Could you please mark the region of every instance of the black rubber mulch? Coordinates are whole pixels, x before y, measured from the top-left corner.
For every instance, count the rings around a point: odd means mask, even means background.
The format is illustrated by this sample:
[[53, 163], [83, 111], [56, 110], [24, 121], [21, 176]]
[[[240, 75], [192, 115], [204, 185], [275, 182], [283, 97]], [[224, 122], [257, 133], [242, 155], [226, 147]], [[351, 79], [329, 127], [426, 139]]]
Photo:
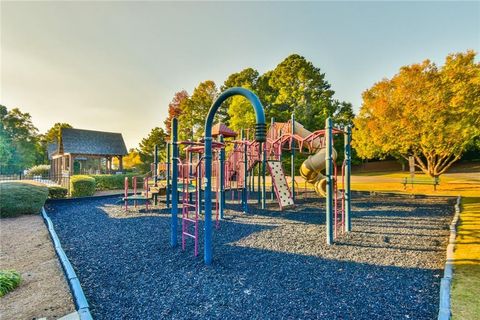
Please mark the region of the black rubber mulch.
[[194, 259], [191, 241], [185, 253], [179, 248], [169, 248], [170, 216], [158, 209], [157, 215], [122, 219], [111, 218], [105, 213], [115, 206], [118, 199], [108, 198], [51, 203], [47, 205], [47, 211], [82, 284], [95, 319], [386, 319], [434, 319], [438, 311], [438, 296], [449, 223], [452, 211], [452, 201], [444, 198], [416, 198], [379, 195], [375, 196], [356, 194], [353, 200], [353, 232], [347, 235], [340, 233], [334, 246], [325, 246], [325, 234], [323, 200], [312, 197], [298, 200], [301, 204], [295, 208], [285, 212], [259, 210], [252, 204], [248, 215], [235, 211], [238, 205], [230, 205], [227, 218], [215, 232], [214, 247], [215, 258], [212, 267], [203, 266], [203, 246], [200, 240], [200, 255]]

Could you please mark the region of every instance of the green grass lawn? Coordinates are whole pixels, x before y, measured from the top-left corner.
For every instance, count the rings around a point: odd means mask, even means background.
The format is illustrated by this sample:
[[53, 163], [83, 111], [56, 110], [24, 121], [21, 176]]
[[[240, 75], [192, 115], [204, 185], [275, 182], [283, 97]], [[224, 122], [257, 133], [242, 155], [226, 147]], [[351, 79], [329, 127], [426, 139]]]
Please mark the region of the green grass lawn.
[[466, 320], [480, 319], [480, 221], [480, 197], [469, 197], [462, 200], [462, 212], [460, 216], [460, 223], [458, 227], [454, 257], [455, 258], [454, 275], [451, 296], [452, 314], [452, 318]]

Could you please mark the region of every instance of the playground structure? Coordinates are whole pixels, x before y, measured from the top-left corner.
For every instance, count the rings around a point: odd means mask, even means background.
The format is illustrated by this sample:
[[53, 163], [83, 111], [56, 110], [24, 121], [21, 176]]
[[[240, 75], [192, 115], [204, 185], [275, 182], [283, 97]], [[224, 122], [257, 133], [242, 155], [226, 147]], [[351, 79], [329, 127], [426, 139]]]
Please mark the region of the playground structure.
[[148, 212], [151, 198], [149, 194], [149, 178], [145, 176], [143, 183], [143, 192], [137, 193], [138, 189], [137, 188], [137, 176], [132, 177], [132, 182], [133, 194], [129, 194], [129, 182], [128, 177], [125, 177], [124, 184], [124, 196], [122, 200], [124, 204], [125, 211], [128, 211], [128, 205], [129, 201], [133, 201], [135, 209], [139, 201], [143, 201], [145, 204], [145, 208]]
[[[326, 243], [332, 244], [339, 231], [348, 233], [351, 229], [350, 212], [350, 154], [351, 130], [349, 126], [344, 130], [333, 128], [331, 118], [326, 119], [326, 128], [310, 132], [292, 117], [290, 121], [282, 123], [276, 122], [272, 118], [268, 132], [264, 117], [263, 108], [257, 96], [243, 88], [231, 88], [220, 95], [213, 105], [207, 118], [204, 138], [200, 141], [178, 141], [178, 119], [172, 119], [171, 140], [167, 145], [167, 163], [158, 163], [158, 149], [156, 148], [152, 170], [153, 182], [151, 186], [147, 182], [144, 187], [147, 193], [127, 197], [127, 188], [124, 199], [127, 207], [127, 199], [153, 198], [156, 205], [160, 188], [158, 182], [160, 176], [165, 178], [166, 207], [171, 209], [171, 247], [178, 246], [177, 233], [179, 209], [181, 209], [182, 247], [185, 251], [187, 239], [194, 239], [194, 256], [198, 255], [199, 225], [200, 214], [204, 213], [204, 257], [206, 265], [212, 263], [212, 205], [215, 211], [215, 227], [218, 229], [223, 218], [226, 204], [226, 192], [230, 193], [231, 200], [238, 200], [244, 213], [248, 213], [249, 196], [256, 193], [258, 205], [261, 209], [266, 209], [266, 173], [268, 169], [271, 180], [271, 189], [281, 210], [295, 205], [297, 183], [294, 178], [295, 170], [295, 152], [310, 154], [300, 167], [300, 174], [306, 182], [312, 184], [316, 193], [322, 198], [326, 198]], [[236, 139], [236, 134], [230, 134], [231, 140], [224, 138], [221, 132], [212, 136], [212, 125], [214, 114], [224, 100], [234, 95], [241, 95], [247, 98], [255, 108], [257, 121], [254, 139], [250, 139], [249, 132], [242, 130], [240, 140]], [[333, 147], [334, 136], [344, 136], [344, 159], [339, 171], [336, 163], [337, 153]], [[281, 162], [285, 159], [285, 152], [289, 152], [291, 157], [291, 171], [292, 175], [288, 181]]]

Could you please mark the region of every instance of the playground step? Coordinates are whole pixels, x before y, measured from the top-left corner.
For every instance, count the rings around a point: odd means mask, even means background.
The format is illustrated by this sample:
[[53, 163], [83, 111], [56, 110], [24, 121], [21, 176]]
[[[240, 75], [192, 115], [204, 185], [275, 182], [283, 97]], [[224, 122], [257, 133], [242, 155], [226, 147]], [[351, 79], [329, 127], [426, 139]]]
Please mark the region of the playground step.
[[185, 232], [183, 232], [183, 235], [196, 239], [196, 236], [192, 234]]
[[294, 202], [283, 170], [282, 165], [280, 161], [267, 161], [267, 165], [272, 178], [272, 180], [276, 193], [279, 204], [282, 209], [289, 206], [293, 206]]

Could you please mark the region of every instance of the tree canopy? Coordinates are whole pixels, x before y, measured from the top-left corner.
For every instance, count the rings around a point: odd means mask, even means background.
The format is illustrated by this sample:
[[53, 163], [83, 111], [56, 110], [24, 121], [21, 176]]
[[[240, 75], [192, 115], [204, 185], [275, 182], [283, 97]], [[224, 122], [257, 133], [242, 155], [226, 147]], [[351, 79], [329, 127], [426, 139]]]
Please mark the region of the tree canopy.
[[[325, 78], [325, 74], [304, 57], [297, 54], [292, 54], [282, 61], [272, 70], [261, 75], [254, 69], [248, 68], [229, 76], [222, 87], [222, 91], [228, 88], [236, 86], [248, 88], [257, 94], [265, 108], [267, 119], [273, 117], [278, 122], [284, 122], [289, 120], [293, 112], [297, 121], [301, 122], [307, 129], [314, 130], [324, 127], [325, 119], [331, 115], [336, 125], [343, 125], [351, 123], [354, 115], [350, 103], [337, 101], [333, 98], [334, 92]], [[253, 128], [255, 121], [254, 111], [243, 97], [233, 97], [225, 102], [229, 116], [227, 124], [237, 131], [243, 128]]]
[[189, 98], [188, 92], [185, 90], [181, 90], [183, 91], [176, 92], [172, 100], [169, 104], [168, 109], [168, 115], [164, 122], [165, 127], [167, 135], [170, 135], [171, 131], [171, 122], [173, 118], [177, 118], [181, 115], [182, 111], [182, 108]]
[[414, 156], [417, 167], [430, 176], [435, 177], [444, 173], [480, 135], [480, 64], [475, 62], [475, 52], [469, 52], [448, 55], [442, 68], [428, 60], [421, 63], [403, 67], [392, 79], [384, 79], [363, 93], [363, 103], [359, 114], [354, 122], [355, 126], [353, 134], [354, 146], [360, 157], [365, 158], [384, 157], [388, 155], [406, 158]]
[[64, 128], [73, 128], [70, 124], [66, 123], [55, 123], [44, 135], [44, 139], [45, 139], [47, 143], [52, 143], [50, 142], [58, 141], [59, 138], [61, 133], [61, 129]]
[[[225, 120], [228, 125], [234, 130], [239, 131], [243, 128], [253, 128], [255, 123], [255, 113], [249, 102], [243, 96], [234, 96], [224, 102], [223, 108], [227, 110], [228, 116]], [[251, 90], [258, 95], [260, 95], [256, 87], [256, 83], [258, 79], [259, 75], [258, 71], [252, 68], [248, 68], [236, 73], [231, 74], [224, 83], [221, 89], [224, 91], [233, 87], [243, 87]]]
[[[145, 138], [143, 138], [139, 145], [139, 156], [142, 163], [145, 164], [140, 168], [144, 171], [149, 171], [149, 164], [153, 162], [154, 158], [154, 149], [156, 144], [158, 146], [159, 154], [159, 161], [165, 161], [166, 153], [166, 138], [167, 136], [164, 129], [159, 127], [155, 127], [150, 131], [149, 135]], [[135, 156], [134, 154], [130, 155], [134, 158]]]
[[193, 94], [180, 105], [182, 111], [179, 117], [179, 131], [180, 139], [185, 140], [192, 138], [196, 139], [202, 136], [204, 131], [203, 127], [204, 127], [206, 117], [211, 106], [218, 93], [218, 90], [214, 81], [208, 80], [203, 82], [202, 82], [194, 89]]
[[38, 149], [38, 129], [33, 125], [30, 114], [21, 112], [17, 107], [9, 111], [5, 106], [0, 106], [0, 165], [5, 166], [16, 166], [22, 168], [27, 168], [37, 163]]

